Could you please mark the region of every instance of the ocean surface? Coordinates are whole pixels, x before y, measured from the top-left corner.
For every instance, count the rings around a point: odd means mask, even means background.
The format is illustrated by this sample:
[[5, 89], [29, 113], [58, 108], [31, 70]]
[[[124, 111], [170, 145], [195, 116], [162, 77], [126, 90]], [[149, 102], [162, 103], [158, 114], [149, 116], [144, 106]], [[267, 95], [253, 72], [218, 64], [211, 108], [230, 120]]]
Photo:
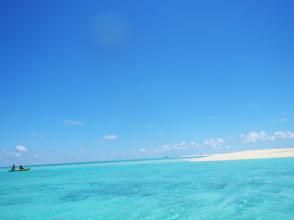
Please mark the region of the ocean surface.
[[142, 219], [155, 220], [190, 219], [194, 220], [201, 219], [206, 220], [229, 219], [254, 219], [263, 220], [273, 219], [294, 220], [294, 158], [286, 159], [274, 159], [239, 161], [213, 162], [200, 162], [196, 163], [177, 160], [168, 160], [125, 162], [78, 164], [32, 167], [32, 171], [11, 173], [4, 169], [0, 169], [0, 220], [6, 220], [98, 220], [118, 219], [135, 220]]

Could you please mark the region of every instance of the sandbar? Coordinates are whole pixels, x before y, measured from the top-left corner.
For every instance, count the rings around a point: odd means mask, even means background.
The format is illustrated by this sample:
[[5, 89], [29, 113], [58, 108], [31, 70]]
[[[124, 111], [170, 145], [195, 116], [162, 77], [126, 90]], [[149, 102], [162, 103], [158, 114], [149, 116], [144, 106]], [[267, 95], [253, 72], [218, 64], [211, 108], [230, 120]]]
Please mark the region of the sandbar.
[[199, 158], [191, 158], [187, 160], [189, 161], [195, 162], [206, 161], [216, 161], [237, 160], [245, 160], [256, 159], [277, 158], [281, 158], [294, 157], [294, 148], [281, 148], [277, 149], [271, 149], [255, 150], [251, 150], [235, 152], [226, 153], [210, 155], [205, 157]]

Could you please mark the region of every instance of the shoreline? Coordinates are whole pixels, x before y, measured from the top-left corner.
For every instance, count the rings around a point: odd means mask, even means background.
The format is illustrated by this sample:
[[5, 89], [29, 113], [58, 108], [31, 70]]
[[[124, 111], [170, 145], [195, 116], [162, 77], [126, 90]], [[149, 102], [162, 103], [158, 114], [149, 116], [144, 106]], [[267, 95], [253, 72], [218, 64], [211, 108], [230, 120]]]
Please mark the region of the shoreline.
[[235, 152], [218, 154], [214, 154], [206, 157], [190, 159], [187, 159], [187, 161], [194, 162], [215, 161], [220, 161], [241, 160], [248, 160], [259, 159], [280, 158], [285, 158], [294, 157], [294, 148], [279, 148], [277, 149], [271, 149], [255, 150], [251, 150]]

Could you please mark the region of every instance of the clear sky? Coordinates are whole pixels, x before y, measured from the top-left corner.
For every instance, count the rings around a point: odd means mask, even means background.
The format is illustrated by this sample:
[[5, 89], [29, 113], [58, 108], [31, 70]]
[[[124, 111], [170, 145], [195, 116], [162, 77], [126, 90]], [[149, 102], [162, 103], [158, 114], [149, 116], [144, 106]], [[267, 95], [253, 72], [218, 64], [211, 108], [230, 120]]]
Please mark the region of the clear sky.
[[244, 149], [294, 146], [294, 2], [290, 0], [278, 1], [272, 0], [222, 1], [214, 0], [200, 1], [120, 0], [82, 1], [71, 0], [29, 1], [0, 1], [0, 166], [15, 163], [31, 164], [155, 157], [216, 152]]

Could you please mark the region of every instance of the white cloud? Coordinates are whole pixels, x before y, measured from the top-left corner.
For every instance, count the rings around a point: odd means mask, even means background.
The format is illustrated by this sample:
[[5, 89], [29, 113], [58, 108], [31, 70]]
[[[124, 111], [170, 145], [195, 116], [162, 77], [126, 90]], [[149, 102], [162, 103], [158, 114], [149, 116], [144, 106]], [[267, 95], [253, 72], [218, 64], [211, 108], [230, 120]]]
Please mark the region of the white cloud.
[[192, 150], [204, 152], [207, 150], [211, 151], [212, 150], [224, 150], [233, 149], [237, 145], [244, 143], [251, 143], [253, 144], [257, 142], [266, 141], [274, 141], [283, 140], [294, 139], [294, 132], [290, 131], [278, 131], [270, 133], [263, 131], [252, 131], [245, 134], [240, 135], [241, 139], [236, 138], [232, 137], [224, 139], [225, 138], [210, 138], [201, 142], [187, 141], [183, 141], [176, 144], [166, 144], [148, 149], [143, 148], [136, 150], [136, 152], [152, 154], [156, 155], [157, 154], [173, 152], [178, 152], [188, 150]]
[[172, 150], [176, 150], [176, 146], [175, 148], [176, 145], [166, 144], [164, 145], [163, 145], [154, 149], [154, 152], [158, 153], [163, 152], [171, 151]]
[[110, 141], [118, 139], [118, 136], [114, 134], [108, 134], [110, 135], [105, 135], [104, 138], [105, 140]]
[[258, 141], [266, 141], [270, 139], [270, 137], [266, 132], [262, 131], [258, 132], [254, 131], [252, 131], [246, 134], [241, 135], [242, 139], [243, 137], [243, 142], [248, 143], [254, 143]]
[[172, 146], [168, 144], [166, 144], [160, 147], [163, 151], [168, 151], [172, 149]]
[[64, 123], [65, 126], [81, 126], [85, 124], [81, 121], [73, 120], [65, 120]]
[[[226, 144], [226, 141], [222, 138], [212, 138], [206, 140], [201, 143], [200, 143], [193, 141], [183, 141], [179, 143], [175, 144], [166, 144], [156, 147], [150, 149], [149, 148], [148, 153], [154, 154], [158, 154], [166, 152], [172, 152], [190, 150], [194, 150], [198, 151], [201, 150], [205, 150], [205, 147], [210, 147], [214, 149], [227, 149], [227, 146], [222, 146]], [[146, 149], [138, 149], [137, 153], [138, 152], [142, 152], [145, 150], [147, 151]]]
[[173, 146], [173, 149], [178, 150], [184, 150], [189, 148], [189, 144], [185, 144], [187, 143], [183, 141], [182, 142]]
[[177, 144], [166, 144], [156, 148], [155, 150], [154, 148], [154, 152], [160, 153], [161, 152], [174, 151], [172, 150], [179, 151], [186, 150], [188, 149], [197, 147], [199, 145], [195, 142], [188, 142], [190, 143], [183, 141]]
[[24, 146], [21, 145], [17, 145], [16, 147], [16, 151], [19, 152], [27, 152], [28, 150], [28, 148]]
[[225, 140], [222, 138], [210, 138], [212, 139], [205, 140], [204, 143], [205, 146], [216, 148], [221, 146], [225, 144]]
[[182, 146], [186, 145], [186, 144], [183, 140], [182, 142], [178, 144], [178, 146]]
[[143, 153], [147, 152], [146, 151], [146, 149], [145, 148], [141, 148], [139, 151]]
[[278, 131], [274, 132], [271, 134], [269, 134], [264, 131], [262, 131], [258, 132], [254, 131], [249, 132], [249, 133], [241, 135], [241, 139], [242, 138], [244, 143], [255, 143], [259, 141], [274, 141], [279, 140], [294, 139], [294, 132], [288, 131]]
[[190, 147], [188, 143], [187, 145], [186, 142], [182, 141], [184, 142], [182, 142], [178, 144], [166, 144], [161, 146], [158, 151], [161, 152], [175, 150], [184, 150], [189, 148]]
[[287, 139], [294, 139], [294, 132], [288, 131], [277, 131], [276, 133], [275, 131], [271, 138], [272, 140]]

